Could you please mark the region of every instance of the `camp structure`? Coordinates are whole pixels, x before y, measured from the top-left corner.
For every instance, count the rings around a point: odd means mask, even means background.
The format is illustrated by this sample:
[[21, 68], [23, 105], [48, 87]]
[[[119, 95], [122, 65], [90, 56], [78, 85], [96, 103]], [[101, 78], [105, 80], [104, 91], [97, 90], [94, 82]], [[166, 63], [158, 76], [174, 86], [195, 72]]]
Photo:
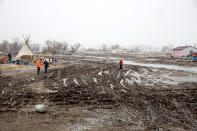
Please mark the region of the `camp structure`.
[[193, 52], [197, 52], [197, 48], [190, 46], [180, 46], [178, 47], [177, 47], [173, 49], [172, 50], [172, 56], [179, 57], [185, 57], [190, 55], [192, 51]]
[[20, 59], [21, 56], [26, 55], [32, 56], [33, 54], [31, 50], [29, 48], [25, 42], [23, 46], [21, 49], [18, 53], [16, 57], [16, 59]]

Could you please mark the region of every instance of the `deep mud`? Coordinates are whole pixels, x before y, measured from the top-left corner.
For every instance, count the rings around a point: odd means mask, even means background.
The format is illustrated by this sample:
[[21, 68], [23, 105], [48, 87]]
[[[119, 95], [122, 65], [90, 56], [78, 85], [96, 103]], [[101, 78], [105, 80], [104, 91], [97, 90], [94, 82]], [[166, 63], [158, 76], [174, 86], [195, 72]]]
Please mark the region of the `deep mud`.
[[[125, 65], [123, 70], [119, 70], [119, 66], [115, 63], [109, 61], [101, 60], [97, 61], [84, 58], [77, 59], [71, 56], [64, 58], [63, 64], [65, 68], [49, 70], [48, 74], [42, 73], [37, 77], [35, 70], [22, 73], [18, 77], [8, 76], [4, 75], [0, 77], [0, 126], [2, 130], [87, 130], [173, 130], [197, 130], [197, 83], [194, 81], [181, 80], [177, 81], [177, 78], [186, 77], [196, 77], [195, 72], [194, 74], [182, 71], [169, 70], [165, 69], [159, 69], [130, 65]], [[47, 113], [41, 114], [34, 112], [34, 105], [41, 103], [47, 105]]]

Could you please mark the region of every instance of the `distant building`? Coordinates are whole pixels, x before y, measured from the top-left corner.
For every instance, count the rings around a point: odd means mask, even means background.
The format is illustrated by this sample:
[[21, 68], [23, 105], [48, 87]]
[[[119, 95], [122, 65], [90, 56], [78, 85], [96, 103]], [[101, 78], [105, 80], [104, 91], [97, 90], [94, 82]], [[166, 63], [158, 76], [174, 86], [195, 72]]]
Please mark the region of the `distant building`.
[[197, 48], [191, 47], [193, 46], [180, 46], [178, 47], [177, 47], [173, 49], [172, 50], [172, 56], [179, 57], [184, 57], [188, 56], [193, 52], [197, 52]]

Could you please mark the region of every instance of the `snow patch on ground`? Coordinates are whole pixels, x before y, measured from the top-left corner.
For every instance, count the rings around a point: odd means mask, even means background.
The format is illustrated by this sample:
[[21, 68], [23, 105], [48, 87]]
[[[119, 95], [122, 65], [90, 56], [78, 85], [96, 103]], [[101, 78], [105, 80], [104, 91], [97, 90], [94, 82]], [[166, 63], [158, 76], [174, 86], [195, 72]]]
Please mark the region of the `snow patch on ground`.
[[79, 86], [79, 84], [76, 79], [74, 79], [74, 83], [78, 86]]
[[124, 80], [122, 79], [121, 79], [120, 84], [124, 87], [126, 86], [123, 84]]
[[133, 81], [126, 78], [126, 82], [129, 84], [133, 84]]
[[131, 71], [132, 70], [128, 70], [124, 75], [125, 76], [127, 76]]
[[140, 74], [136, 72], [132, 72], [131, 75], [135, 77], [135, 80], [133, 77], [133, 81], [134, 81], [139, 84], [141, 83], [141, 78], [140, 77], [141, 75]]
[[120, 71], [117, 76], [118, 79], [120, 76]]
[[95, 83], [98, 83], [97, 79], [94, 77], [93, 80]]
[[114, 87], [113, 84], [110, 84], [110, 87], [113, 91]]
[[101, 71], [97, 74], [100, 76], [102, 76], [102, 71]]
[[104, 71], [105, 74], [109, 74], [109, 71]]
[[66, 83], [67, 82], [67, 78], [65, 78], [64, 80], [63, 78], [63, 83], [65, 87], [68, 87]]

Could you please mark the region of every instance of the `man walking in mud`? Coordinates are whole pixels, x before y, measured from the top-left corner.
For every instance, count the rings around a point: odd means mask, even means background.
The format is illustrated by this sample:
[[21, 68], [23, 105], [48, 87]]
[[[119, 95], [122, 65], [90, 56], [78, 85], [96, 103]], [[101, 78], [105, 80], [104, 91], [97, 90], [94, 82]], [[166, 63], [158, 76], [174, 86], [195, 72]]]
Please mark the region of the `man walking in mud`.
[[37, 64], [37, 74], [39, 75], [40, 70], [41, 66], [41, 59], [39, 59], [36, 64]]
[[45, 73], [47, 73], [47, 70], [49, 66], [49, 62], [45, 59], [44, 63], [45, 67]]

